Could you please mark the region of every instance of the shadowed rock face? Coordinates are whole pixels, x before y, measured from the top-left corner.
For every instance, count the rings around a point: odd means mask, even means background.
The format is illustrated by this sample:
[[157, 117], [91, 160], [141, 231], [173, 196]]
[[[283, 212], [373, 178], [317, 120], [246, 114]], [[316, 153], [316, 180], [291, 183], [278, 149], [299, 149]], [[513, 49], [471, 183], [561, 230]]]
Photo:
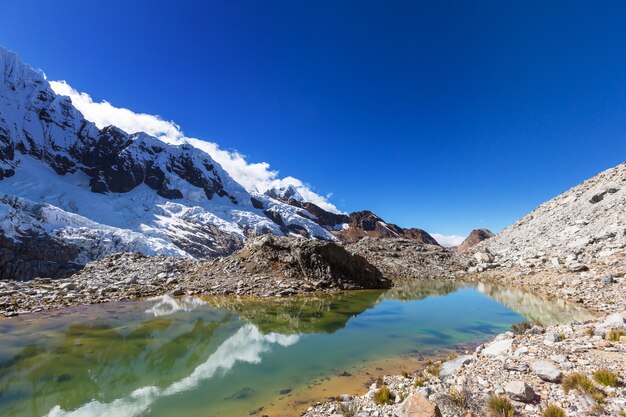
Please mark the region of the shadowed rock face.
[[82, 265], [73, 262], [77, 255], [78, 251], [76, 247], [66, 244], [62, 241], [45, 236], [22, 236], [21, 240], [13, 240], [0, 235], [0, 280], [9, 279], [29, 279], [38, 276], [56, 278], [69, 276], [81, 269]]
[[350, 253], [343, 247], [329, 241], [317, 241], [269, 236], [248, 239], [243, 249], [232, 255], [209, 264], [205, 264], [193, 274], [200, 281], [220, 278], [225, 284], [231, 280], [236, 282], [240, 280], [247, 284], [255, 281], [262, 288], [265, 281], [277, 282], [285, 279], [292, 284], [305, 284], [318, 290], [329, 289], [381, 289], [391, 287], [391, 282], [383, 278], [380, 271], [361, 256]]
[[454, 247], [454, 251], [458, 253], [463, 252], [474, 246], [479, 243], [494, 236], [494, 235], [490, 230], [486, 229], [474, 229], [466, 239], [458, 246]]

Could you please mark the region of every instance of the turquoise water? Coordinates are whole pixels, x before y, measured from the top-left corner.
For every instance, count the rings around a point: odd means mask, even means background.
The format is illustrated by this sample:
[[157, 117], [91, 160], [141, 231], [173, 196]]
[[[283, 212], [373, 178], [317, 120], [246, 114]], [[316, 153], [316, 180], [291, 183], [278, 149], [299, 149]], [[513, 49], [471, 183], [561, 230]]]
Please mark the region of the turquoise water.
[[[364, 366], [392, 361], [413, 366], [421, 359], [452, 349], [461, 349], [477, 344], [527, 318], [540, 319], [546, 324], [590, 317], [586, 312], [564, 303], [547, 301], [527, 293], [490, 286], [463, 286], [447, 283], [420, 282], [402, 286], [386, 292], [364, 291], [341, 295], [270, 300], [223, 298], [183, 299], [162, 298], [144, 301], [112, 303], [0, 320], [0, 416], [246, 416], [252, 413], [276, 415], [297, 415], [290, 407], [322, 381], [334, 382], [338, 373], [357, 373]], [[349, 377], [340, 377], [343, 389], [351, 388]]]

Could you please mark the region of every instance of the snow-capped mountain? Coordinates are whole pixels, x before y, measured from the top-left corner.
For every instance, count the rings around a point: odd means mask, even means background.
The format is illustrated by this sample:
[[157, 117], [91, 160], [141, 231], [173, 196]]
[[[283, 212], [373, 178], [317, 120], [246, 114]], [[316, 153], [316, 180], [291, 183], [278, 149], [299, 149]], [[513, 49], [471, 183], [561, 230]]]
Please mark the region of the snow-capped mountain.
[[[266, 195], [248, 192], [206, 153], [189, 144], [171, 145], [144, 133], [129, 134], [113, 126], [99, 129], [76, 109], [69, 98], [55, 94], [43, 75], [22, 62], [16, 54], [0, 47], [0, 266], [15, 277], [34, 276], [59, 267], [70, 268], [114, 252], [126, 251], [203, 258], [218, 256], [240, 247], [245, 236], [266, 233], [281, 235], [297, 234], [309, 238], [336, 239], [332, 234], [313, 220], [316, 216]], [[37, 248], [63, 248], [46, 254]]]
[[276, 187], [266, 190], [264, 194], [275, 199], [285, 200], [289, 200], [291, 199], [300, 202], [305, 202], [305, 200], [301, 194], [297, 190], [293, 185], [286, 185], [288, 186]]

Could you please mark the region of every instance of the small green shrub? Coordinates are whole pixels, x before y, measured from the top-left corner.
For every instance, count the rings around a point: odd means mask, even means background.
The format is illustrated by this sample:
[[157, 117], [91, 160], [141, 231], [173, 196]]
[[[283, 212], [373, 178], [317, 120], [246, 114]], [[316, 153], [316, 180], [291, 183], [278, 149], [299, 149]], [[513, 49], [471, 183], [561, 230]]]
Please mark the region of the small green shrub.
[[453, 388], [451, 388], [448, 395], [450, 403], [455, 407], [463, 410], [467, 408], [468, 404], [468, 398], [466, 393]]
[[340, 403], [339, 407], [338, 408], [340, 413], [345, 417], [355, 417], [358, 413], [360, 410], [356, 403], [351, 402], [347, 402], [345, 403]]
[[626, 332], [625, 332], [622, 330], [617, 329], [613, 329], [609, 331], [606, 337], [608, 340], [615, 341], [619, 341], [620, 337], [626, 335]]
[[492, 417], [513, 417], [515, 414], [515, 410], [513, 406], [508, 397], [504, 396], [496, 395], [492, 395], [488, 401], [487, 406], [489, 413]]
[[384, 386], [383, 387], [379, 389], [374, 393], [374, 397], [373, 398], [375, 403], [379, 405], [387, 404], [391, 404], [392, 402], [395, 398], [394, 394], [390, 391], [388, 387]]
[[590, 336], [594, 336], [595, 335], [595, 331], [593, 327], [587, 327], [585, 331], [586, 334]]
[[410, 373], [406, 370], [402, 370], [401, 373], [401, 375], [405, 378], [409, 378], [411, 377]]
[[563, 409], [556, 405], [553, 404], [546, 407], [542, 413], [542, 417], [566, 417], [566, 413]]
[[593, 379], [598, 383], [605, 386], [609, 386], [614, 387], [617, 385], [619, 377], [618, 374], [613, 372], [605, 368], [596, 370], [593, 374]]
[[532, 328], [532, 324], [527, 321], [523, 321], [525, 322], [516, 323], [512, 325], [511, 326], [511, 331], [516, 334], [520, 335], [525, 333], [528, 330]]

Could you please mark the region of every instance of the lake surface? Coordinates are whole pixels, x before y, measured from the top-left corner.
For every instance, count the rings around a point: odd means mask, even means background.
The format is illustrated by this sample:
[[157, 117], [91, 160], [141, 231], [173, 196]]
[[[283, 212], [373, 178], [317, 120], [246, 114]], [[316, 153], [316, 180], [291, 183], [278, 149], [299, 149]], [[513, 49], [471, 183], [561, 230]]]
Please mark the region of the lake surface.
[[312, 401], [347, 392], [364, 392], [366, 383], [380, 374], [420, 368], [429, 357], [441, 355], [452, 349], [470, 348], [510, 328], [511, 324], [530, 319], [540, 320], [545, 324], [591, 318], [590, 313], [563, 302], [549, 301], [521, 291], [480, 284], [476, 286], [426, 281], [403, 285], [388, 291], [361, 291], [348, 294], [272, 300], [225, 298], [161, 298], [143, 301], [111, 303], [0, 320], [0, 416], [129, 416], [154, 416], [165, 417], [269, 415], [273, 417], [299, 415]]

